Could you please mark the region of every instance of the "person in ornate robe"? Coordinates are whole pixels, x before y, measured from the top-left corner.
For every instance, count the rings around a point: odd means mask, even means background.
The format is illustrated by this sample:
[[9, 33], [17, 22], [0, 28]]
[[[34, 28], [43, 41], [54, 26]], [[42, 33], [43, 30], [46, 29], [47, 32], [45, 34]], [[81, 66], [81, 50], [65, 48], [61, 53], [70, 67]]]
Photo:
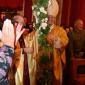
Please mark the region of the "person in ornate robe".
[[[28, 33], [24, 36], [24, 40], [26, 48], [23, 49], [27, 52], [27, 56], [29, 71], [30, 85], [35, 85], [36, 71], [36, 57], [38, 50], [37, 46], [36, 45], [37, 41], [36, 32], [34, 31], [30, 33]], [[15, 76], [16, 85], [23, 85], [23, 67], [24, 55], [22, 51], [23, 51], [22, 49], [19, 55], [20, 59], [17, 69]], [[33, 47], [34, 52], [31, 53], [31, 49], [26, 49], [29, 47]], [[20, 46], [19, 45], [19, 47], [20, 47]]]
[[65, 57], [66, 59], [65, 54], [65, 48], [68, 42], [68, 38], [66, 32], [63, 28], [64, 27], [57, 26], [56, 23], [56, 17], [58, 13], [59, 8], [58, 4], [56, 0], [50, 0], [51, 2], [49, 3], [52, 3], [48, 5], [48, 10], [47, 8], [48, 14], [48, 23], [50, 27], [50, 30], [47, 36], [47, 40], [51, 47], [52, 45], [53, 49], [53, 68], [54, 78], [53, 85], [62, 85], [62, 80], [63, 70], [66, 63], [66, 61]]
[[[37, 33], [34, 29], [33, 31], [29, 33], [29, 30], [27, 29], [26, 28], [23, 34], [20, 38], [18, 42], [16, 43], [15, 48], [15, 53], [13, 59], [13, 66], [11, 70], [12, 70], [11, 73], [10, 78], [11, 76], [11, 85], [33, 85], [37, 84], [35, 83], [35, 79], [36, 75], [35, 77], [36, 73], [36, 56], [38, 52], [38, 44], [37, 37]], [[24, 21], [19, 18], [19, 17], [15, 17], [14, 21], [18, 22], [22, 21]], [[15, 79], [15, 83], [14, 81]]]
[[68, 42], [68, 38], [64, 29], [61, 27], [55, 25], [52, 27], [50, 27], [54, 29], [51, 30], [51, 33], [50, 31], [47, 37], [47, 39], [50, 45], [52, 45], [53, 49], [53, 70], [55, 78], [56, 79], [58, 83], [56, 84], [61, 85], [62, 81], [62, 77], [63, 73], [62, 74], [63, 70], [63, 69], [66, 63], [65, 50], [65, 48]]

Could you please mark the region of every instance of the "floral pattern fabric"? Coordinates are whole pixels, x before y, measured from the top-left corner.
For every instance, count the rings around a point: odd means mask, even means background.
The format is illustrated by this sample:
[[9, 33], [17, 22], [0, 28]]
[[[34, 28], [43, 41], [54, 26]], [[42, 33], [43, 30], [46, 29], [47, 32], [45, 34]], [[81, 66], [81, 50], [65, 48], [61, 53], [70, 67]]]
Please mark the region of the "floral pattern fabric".
[[7, 77], [7, 73], [12, 63], [12, 57], [14, 52], [13, 48], [12, 48], [8, 46], [4, 45], [4, 46], [0, 48], [0, 85], [9, 85], [9, 83]]

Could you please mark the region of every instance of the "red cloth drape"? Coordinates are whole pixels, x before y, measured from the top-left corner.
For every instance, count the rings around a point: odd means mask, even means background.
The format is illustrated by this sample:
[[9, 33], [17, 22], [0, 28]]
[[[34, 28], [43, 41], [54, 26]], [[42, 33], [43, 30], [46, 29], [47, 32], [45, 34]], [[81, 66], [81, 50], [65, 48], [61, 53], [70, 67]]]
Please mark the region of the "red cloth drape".
[[23, 0], [0, 0], [0, 9], [4, 9], [2, 10], [8, 9], [12, 9], [21, 10], [23, 6]]
[[73, 26], [74, 21], [77, 19], [82, 19], [84, 22], [85, 24], [85, 10], [84, 12], [85, 8], [85, 0], [63, 0], [62, 14], [62, 18], [61, 21], [62, 25], [68, 26], [70, 26], [68, 25]]
[[84, 22], [85, 24], [85, 0], [72, 0], [72, 3], [71, 10], [72, 8], [71, 13], [70, 22], [72, 26], [73, 24], [73, 22], [77, 19], [82, 19]]
[[24, 9], [24, 16], [28, 17], [28, 23], [30, 23], [32, 19], [32, 0], [25, 0]]
[[71, 5], [71, 0], [63, 0], [62, 15], [61, 22], [62, 25], [67, 26], [69, 25], [70, 17]]

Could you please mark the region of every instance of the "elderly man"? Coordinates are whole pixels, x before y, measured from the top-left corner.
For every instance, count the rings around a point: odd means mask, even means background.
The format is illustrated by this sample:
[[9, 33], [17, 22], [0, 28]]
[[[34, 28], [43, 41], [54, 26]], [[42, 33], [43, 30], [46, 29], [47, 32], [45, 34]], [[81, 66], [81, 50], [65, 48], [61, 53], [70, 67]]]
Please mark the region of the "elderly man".
[[50, 31], [47, 36], [48, 43], [53, 47], [53, 68], [54, 78], [53, 85], [62, 85], [62, 77], [64, 65], [66, 64], [65, 55], [65, 48], [68, 42], [68, 38], [66, 33], [64, 29], [62, 27], [58, 26], [56, 26], [56, 17], [58, 13], [59, 9], [59, 8], [58, 4], [56, 0], [50, 0], [51, 5], [50, 3], [48, 6], [48, 10], [47, 8], [48, 14], [48, 23], [50, 27]]
[[72, 58], [73, 56], [77, 58], [85, 58], [85, 37], [84, 39], [85, 35], [85, 30], [83, 28], [83, 21], [80, 19], [79, 19], [75, 21], [73, 31], [72, 30], [69, 34], [69, 38], [70, 42], [69, 40], [70, 48]]
[[[26, 28], [23, 34], [15, 45], [15, 52], [13, 60], [13, 68], [11, 69], [12, 71], [11, 70], [12, 75], [10, 75], [11, 79], [11, 85], [35, 85], [35, 81], [36, 67], [36, 62], [35, 58], [37, 53], [37, 44], [36, 46], [37, 41], [36, 36], [37, 36], [35, 30], [33, 30], [33, 31], [29, 33], [29, 30], [27, 29]], [[23, 24], [22, 25], [24, 24], [24, 20], [22, 16], [18, 15], [16, 16], [14, 16], [13, 21], [15, 29], [17, 25], [17, 23]], [[15, 79], [15, 83], [14, 81]]]

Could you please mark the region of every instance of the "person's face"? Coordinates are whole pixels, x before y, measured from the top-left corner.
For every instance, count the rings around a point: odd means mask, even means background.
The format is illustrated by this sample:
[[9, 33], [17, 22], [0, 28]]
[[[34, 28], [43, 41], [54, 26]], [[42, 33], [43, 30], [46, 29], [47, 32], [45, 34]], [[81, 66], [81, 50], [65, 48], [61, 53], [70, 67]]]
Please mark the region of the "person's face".
[[24, 22], [27, 23], [27, 18], [24, 18]]
[[80, 30], [83, 29], [83, 21], [78, 21], [76, 24], [76, 28]]
[[16, 29], [18, 25], [18, 23], [16, 21], [14, 24], [14, 28]]
[[66, 28], [66, 32], [68, 33], [69, 32], [69, 28]]
[[48, 24], [51, 25], [56, 24], [56, 18], [52, 17], [48, 17]]
[[5, 14], [1, 14], [1, 19], [3, 20], [5, 16]]

